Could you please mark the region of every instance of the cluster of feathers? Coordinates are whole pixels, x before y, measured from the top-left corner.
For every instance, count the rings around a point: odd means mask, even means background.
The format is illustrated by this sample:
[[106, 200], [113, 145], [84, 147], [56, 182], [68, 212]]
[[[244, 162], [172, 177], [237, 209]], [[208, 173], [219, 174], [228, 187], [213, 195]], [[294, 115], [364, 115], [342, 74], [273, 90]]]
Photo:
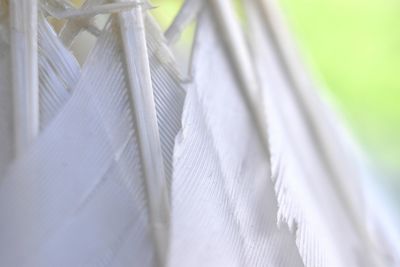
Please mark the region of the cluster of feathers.
[[[148, 2], [136, 0], [86, 0], [79, 8], [66, 0], [1, 0], [0, 9], [0, 267], [64, 267], [192, 266], [355, 267], [400, 266], [390, 235], [368, 203], [370, 197], [363, 190], [363, 168], [350, 140], [338, 121], [320, 97], [298, 56], [275, 3], [269, 0], [242, 0], [243, 13], [238, 17], [232, 0], [187, 0], [166, 32], [162, 31], [149, 12], [152, 7]], [[182, 32], [194, 22], [196, 30], [187, 71], [177, 60], [175, 45]], [[71, 48], [81, 33], [89, 34], [96, 42], [83, 62], [79, 62]], [[101, 15], [105, 23], [99, 23], [95, 18]], [[63, 24], [59, 30], [54, 21]]]

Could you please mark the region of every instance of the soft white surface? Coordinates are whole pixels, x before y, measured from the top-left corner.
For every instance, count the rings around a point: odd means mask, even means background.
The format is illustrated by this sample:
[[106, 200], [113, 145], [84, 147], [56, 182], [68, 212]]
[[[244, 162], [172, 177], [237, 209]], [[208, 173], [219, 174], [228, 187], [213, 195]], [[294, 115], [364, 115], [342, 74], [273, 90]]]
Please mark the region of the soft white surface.
[[268, 159], [265, 154], [249, 112], [242, 97], [228, 60], [208, 12], [200, 18], [193, 59], [193, 81], [188, 91], [183, 117], [183, 128], [177, 140], [172, 191], [172, 237], [170, 266], [302, 266], [293, 237], [285, 226], [278, 228], [276, 221], [277, 215], [277, 205], [269, 175]]

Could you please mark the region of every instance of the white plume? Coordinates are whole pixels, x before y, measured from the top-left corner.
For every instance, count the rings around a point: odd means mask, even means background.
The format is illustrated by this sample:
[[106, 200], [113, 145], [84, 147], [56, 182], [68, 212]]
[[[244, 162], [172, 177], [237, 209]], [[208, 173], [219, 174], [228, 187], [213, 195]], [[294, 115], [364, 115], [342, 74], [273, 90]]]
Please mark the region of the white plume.
[[[392, 245], [383, 241], [390, 232], [381, 223], [379, 214], [364, 201], [375, 193], [364, 192], [363, 167], [349, 137], [334, 114], [320, 97], [297, 54], [274, 0], [243, 0], [246, 17], [239, 19], [230, 0], [186, 1], [165, 35], [147, 10], [153, 7], [145, 0], [85, 0], [79, 8], [68, 0], [0, 0], [0, 266], [28, 267], [79, 266], [91, 267], [120, 266], [275, 266], [280, 267], [397, 266], [398, 256]], [[188, 78], [181, 75], [170, 47], [193, 20], [197, 28]], [[96, 41], [85, 60], [75, 55], [82, 32]], [[54, 19], [63, 25], [58, 31], [54, 25]]]
[[[286, 227], [278, 228], [276, 221], [277, 204], [274, 196], [272, 184], [269, 178], [269, 168], [268, 159], [256, 132], [256, 128], [245, 105], [228, 59], [215, 30], [215, 26], [208, 11], [198, 21], [198, 26], [192, 64], [193, 81], [189, 89], [183, 116], [183, 128], [177, 140], [175, 155], [174, 176], [172, 194], [172, 241], [170, 266], [302, 266], [301, 260], [294, 245], [294, 240]], [[184, 253], [185, 248], [191, 248]], [[285, 251], [284, 255], [278, 251]], [[209, 60], [203, 61], [206, 56]]]

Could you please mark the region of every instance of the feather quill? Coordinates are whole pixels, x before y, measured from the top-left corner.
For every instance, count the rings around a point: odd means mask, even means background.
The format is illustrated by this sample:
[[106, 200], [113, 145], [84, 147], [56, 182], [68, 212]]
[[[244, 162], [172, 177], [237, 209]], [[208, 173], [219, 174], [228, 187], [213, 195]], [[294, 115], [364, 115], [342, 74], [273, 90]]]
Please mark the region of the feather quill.
[[9, 20], [9, 13], [7, 12], [7, 8], [4, 2], [0, 2], [1, 7], [3, 12], [0, 12], [0, 140], [1, 144], [0, 155], [0, 177], [2, 177], [5, 170], [13, 158], [15, 153], [14, 129], [13, 124], [14, 117], [13, 116], [13, 105], [12, 74], [10, 51], [10, 32], [8, 18]]
[[174, 147], [175, 143], [175, 138], [181, 129], [181, 120], [183, 107], [186, 93], [183, 82], [184, 79], [178, 69], [174, 56], [169, 48], [160, 28], [151, 16], [146, 16], [145, 20], [147, 44], [149, 55], [149, 59], [152, 82], [154, 90], [154, 96], [157, 112], [157, 116], [160, 132], [161, 146], [164, 158], [164, 166], [168, 184], [169, 189], [172, 181]]
[[242, 29], [235, 14], [233, 4], [228, 0], [209, 0], [209, 4], [212, 8], [213, 14], [217, 23], [216, 27], [220, 29], [220, 33], [223, 38], [224, 43], [236, 75], [237, 81], [240, 85], [240, 89], [244, 100], [252, 115], [252, 119], [256, 125], [258, 134], [266, 152], [266, 153], [270, 153], [266, 141], [266, 129], [263, 111], [263, 107], [259, 101], [261, 93], [261, 89], [253, 68], [252, 66], [252, 62]]
[[131, 9], [137, 5], [137, 3], [131, 1], [129, 2], [114, 3], [94, 5], [84, 9], [76, 9], [72, 7], [66, 3], [61, 3], [65, 1], [58, 1], [50, 0], [46, 0], [42, 5], [43, 9], [45, 10], [52, 16], [59, 19], [64, 19], [68, 18], [68, 19], [80, 17], [89, 17], [101, 14], [117, 13], [122, 11], [126, 11]]
[[167, 182], [162, 155], [158, 124], [157, 123], [156, 111], [146, 42], [144, 20], [142, 7], [138, 5], [131, 11], [119, 13], [119, 19], [125, 57], [130, 90], [129, 93], [136, 124], [136, 128], [140, 150], [140, 155], [143, 166], [143, 173], [147, 190], [148, 196], [149, 211], [151, 219], [151, 225], [157, 253], [158, 263], [161, 266], [166, 260], [168, 247], [169, 229], [169, 198]]
[[196, 19], [202, 7], [207, 1], [192, 0], [184, 1], [183, 5], [176, 16], [171, 24], [165, 32], [165, 36], [169, 44], [172, 44], [178, 40], [180, 36], [183, 31], [190, 23]]
[[[62, 28], [59, 34], [60, 38], [62, 41], [66, 46], [67, 47], [71, 47], [72, 44], [76, 37], [82, 30], [91, 28], [93, 21], [93, 17], [91, 16], [87, 16], [85, 17], [81, 17], [78, 19], [72, 19], [67, 21]], [[104, 0], [85, 0], [82, 5], [81, 9], [83, 10], [88, 9], [92, 6], [97, 6], [102, 4], [106, 1]]]
[[8, 19], [9, 16], [4, 3], [0, 3], [2, 6], [4, 12], [1, 12], [0, 19], [0, 140], [1, 144], [0, 155], [0, 177], [3, 177], [4, 172], [14, 157], [15, 151], [15, 140], [13, 122], [14, 119], [13, 114], [13, 105], [12, 74], [10, 50], [10, 33]]
[[9, 1], [10, 42], [13, 44], [11, 47], [12, 77], [14, 112], [14, 116], [15, 154], [17, 155], [23, 152], [33, 141], [39, 131], [39, 101], [37, 39], [37, 17], [38, 11], [37, 4], [37, 0], [27, 1], [21, 0]]

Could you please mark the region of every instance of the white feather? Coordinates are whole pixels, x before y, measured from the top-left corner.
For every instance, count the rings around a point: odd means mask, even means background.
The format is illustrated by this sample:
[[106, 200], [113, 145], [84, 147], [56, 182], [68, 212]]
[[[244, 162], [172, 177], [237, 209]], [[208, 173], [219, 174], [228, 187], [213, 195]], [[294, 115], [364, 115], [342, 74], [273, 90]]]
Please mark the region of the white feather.
[[38, 35], [39, 43], [39, 78], [40, 100], [40, 128], [44, 129], [51, 120], [58, 112], [61, 107], [66, 103], [77, 83], [80, 76], [80, 67], [77, 61], [70, 51], [67, 50], [61, 42], [47, 21], [43, 17], [39, 17]]
[[[346, 145], [346, 137], [341, 134], [338, 124], [326, 110], [316, 91], [311, 92], [308, 87], [292, 78], [286, 68], [293, 68], [294, 60], [299, 72], [299, 60], [295, 58], [288, 59], [280, 56], [286, 48], [282, 43], [289, 40], [280, 40], [278, 45], [275, 40], [277, 32], [284, 31], [282, 24], [274, 25], [263, 23], [264, 14], [248, 2], [250, 27], [253, 38], [253, 52], [259, 76], [264, 87], [268, 122], [272, 169], [278, 201], [280, 205], [280, 220], [297, 227], [296, 238], [300, 253], [306, 266], [381, 266], [382, 262], [371, 246], [371, 238], [368, 234], [361, 215], [364, 209], [361, 196], [362, 185], [359, 179], [361, 172], [354, 167], [348, 168], [349, 161], [356, 165], [355, 159], [350, 156], [351, 149]], [[337, 166], [338, 160], [343, 162]], [[325, 129], [330, 129], [329, 134]], [[332, 173], [333, 164], [335, 169]]]
[[[145, 1], [127, 1], [86, 0], [80, 8], [74, 8], [68, 0], [0, 1], [0, 217], [0, 266], [30, 267], [77, 266], [103, 267], [108, 266], [280, 266], [334, 267], [347, 266], [388, 266], [396, 264], [397, 257], [392, 245], [385, 241], [389, 232], [374, 205], [366, 210], [361, 181], [363, 169], [358, 166], [358, 156], [340, 123], [320, 98], [296, 53], [276, 5], [272, 0], [245, 1], [248, 23], [241, 25], [229, 0], [187, 0], [164, 37], [158, 25], [146, 12], [150, 5]], [[197, 34], [193, 48], [189, 83], [184, 83], [166, 41], [173, 42], [193, 19], [197, 21]], [[82, 67], [68, 48], [82, 31], [92, 34], [96, 41]], [[67, 19], [58, 36], [45, 16]], [[94, 15], [112, 13], [103, 29], [95, 20]], [[374, 194], [368, 191], [366, 195], [371, 200]]]
[[[128, 83], [119, 31], [115, 24], [110, 23], [99, 38], [94, 49], [83, 67], [79, 80], [66, 103], [60, 106], [54, 117], [48, 124], [29, 151], [11, 165], [0, 187], [1, 197], [0, 211], [5, 217], [0, 228], [3, 237], [1, 241], [1, 261], [4, 266], [86, 266], [104, 266], [112, 263], [116, 266], [128, 266], [140, 262], [141, 266], [153, 266], [155, 262], [155, 245], [150, 233], [148, 214], [149, 210], [144, 184], [143, 169], [138, 147], [139, 143], [135, 129], [135, 123], [128, 95]], [[172, 162], [171, 145], [180, 127], [179, 123], [184, 94], [170, 54], [165, 46], [158, 29], [148, 19], [150, 61], [159, 63], [152, 70], [155, 83], [156, 108], [164, 113], [158, 117], [162, 139], [162, 147], [165, 157], [160, 164]], [[68, 58], [69, 54], [61, 48], [54, 56], [50, 49], [42, 61], [46, 62], [46, 56], [54, 59], [58, 57]], [[58, 74], [68, 66], [60, 65], [54, 69], [46, 69], [47, 73]], [[58, 88], [54, 85], [64, 84], [57, 79], [53, 79], [52, 89], [66, 92], [67, 87]], [[12, 253], [6, 253], [5, 246], [9, 247]], [[61, 77], [68, 80], [68, 74]], [[66, 72], [73, 76], [77, 73]]]
[[172, 237], [170, 266], [303, 266], [294, 242], [287, 228], [278, 228], [276, 223], [277, 205], [269, 175], [268, 159], [239, 88], [231, 66], [215, 30], [215, 25], [210, 18], [209, 11], [199, 19], [192, 65], [193, 84], [190, 86], [185, 104], [183, 119], [183, 127], [176, 144], [172, 193]]

